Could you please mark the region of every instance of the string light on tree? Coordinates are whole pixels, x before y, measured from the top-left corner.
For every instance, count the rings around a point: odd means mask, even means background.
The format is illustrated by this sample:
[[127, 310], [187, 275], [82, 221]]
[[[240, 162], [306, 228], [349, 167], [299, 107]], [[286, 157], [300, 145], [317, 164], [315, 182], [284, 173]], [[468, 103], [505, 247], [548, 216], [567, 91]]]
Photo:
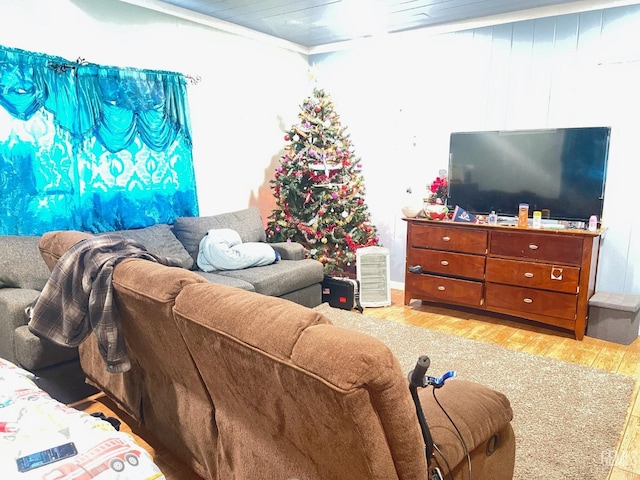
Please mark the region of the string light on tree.
[[364, 200], [365, 190], [361, 169], [360, 159], [356, 157], [345, 127], [341, 123], [330, 97], [323, 89], [314, 88], [313, 95], [303, 101], [298, 117], [300, 122], [291, 127], [284, 137], [286, 143], [283, 156], [270, 183], [276, 200], [276, 207], [268, 218], [267, 235], [271, 241], [295, 241], [305, 246], [310, 257], [322, 261], [326, 275], [340, 275], [354, 265], [358, 248], [379, 244], [377, 230], [370, 220], [370, 213]]

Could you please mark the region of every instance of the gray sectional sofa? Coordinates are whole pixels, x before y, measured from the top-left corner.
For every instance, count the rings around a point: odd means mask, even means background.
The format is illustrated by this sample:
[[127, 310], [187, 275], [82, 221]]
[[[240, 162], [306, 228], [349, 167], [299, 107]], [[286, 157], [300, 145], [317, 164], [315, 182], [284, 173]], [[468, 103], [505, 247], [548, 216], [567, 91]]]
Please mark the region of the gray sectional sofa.
[[[320, 304], [322, 300], [321, 285], [323, 278], [323, 268], [321, 263], [315, 260], [305, 258], [305, 250], [302, 245], [294, 242], [269, 243], [280, 255], [282, 260], [275, 264], [253, 268], [205, 273], [193, 267], [197, 272], [211, 282], [237, 287], [266, 295], [284, 298], [305, 306], [312, 308]], [[266, 236], [259, 210], [254, 207], [244, 210], [207, 217], [181, 217], [176, 219], [172, 227], [173, 233], [188, 253], [195, 266], [200, 241], [210, 229], [229, 228], [238, 232], [243, 242], [266, 242]]]
[[[152, 254], [179, 259], [181, 267], [194, 271], [209, 281], [263, 294], [287, 299], [308, 307], [315, 307], [321, 303], [322, 263], [306, 258], [303, 246], [295, 243], [276, 243], [270, 244], [281, 256], [280, 262], [269, 265], [238, 270], [207, 273], [198, 270], [197, 259], [199, 243], [210, 229], [229, 228], [237, 231], [244, 242], [266, 242], [266, 237], [259, 209], [253, 208], [212, 216], [177, 218], [173, 225], [161, 224], [139, 229], [123, 230], [115, 233], [143, 244]], [[38, 249], [39, 236], [0, 236], [0, 356], [37, 374], [41, 380], [41, 387], [59, 400], [65, 402], [73, 398], [85, 396], [84, 376], [79, 367], [77, 348], [65, 348], [38, 338], [28, 330], [25, 309], [36, 301], [49, 276], [49, 271]]]

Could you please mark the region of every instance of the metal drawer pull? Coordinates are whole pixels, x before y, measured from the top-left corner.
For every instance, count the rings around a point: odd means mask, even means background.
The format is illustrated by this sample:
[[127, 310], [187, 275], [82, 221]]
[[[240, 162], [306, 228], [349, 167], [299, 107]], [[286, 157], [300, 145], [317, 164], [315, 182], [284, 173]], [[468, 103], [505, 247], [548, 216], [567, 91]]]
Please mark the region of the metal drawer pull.
[[438, 286], [437, 289], [437, 290], [441, 291], [445, 291], [445, 287], [441, 285], [442, 286]]
[[534, 244], [529, 244], [529, 249], [533, 250], [537, 250], [539, 248], [538, 245]]
[[529, 304], [533, 303], [533, 300], [530, 298], [525, 298], [523, 299], [524, 303], [528, 303]]
[[449, 262], [445, 260], [443, 260], [439, 263], [443, 266], [448, 266], [449, 264]]
[[534, 276], [534, 274], [529, 272], [525, 272], [527, 273], [524, 273], [524, 276], [528, 278], [533, 278]]
[[450, 241], [450, 237], [446, 236], [441, 238], [443, 239], [442, 240], [446, 242]]

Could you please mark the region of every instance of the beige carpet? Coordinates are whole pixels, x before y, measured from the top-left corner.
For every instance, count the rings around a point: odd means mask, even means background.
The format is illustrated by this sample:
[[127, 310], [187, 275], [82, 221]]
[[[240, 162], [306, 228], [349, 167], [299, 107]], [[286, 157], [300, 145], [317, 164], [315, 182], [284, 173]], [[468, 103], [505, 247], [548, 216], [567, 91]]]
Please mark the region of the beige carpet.
[[635, 381], [630, 377], [557, 360], [537, 356], [422, 328], [332, 308], [324, 304], [315, 308], [328, 316], [334, 324], [365, 332], [383, 341], [395, 354], [405, 372], [411, 371], [420, 355], [429, 355], [431, 362], [430, 375], [439, 376], [449, 370], [455, 370], [460, 378], [479, 382], [504, 393], [510, 399], [514, 413], [513, 425], [517, 439], [515, 472], [514, 479], [523, 480], [547, 479], [560, 480], [606, 480], [610, 469], [607, 463], [616, 447], [624, 423]]

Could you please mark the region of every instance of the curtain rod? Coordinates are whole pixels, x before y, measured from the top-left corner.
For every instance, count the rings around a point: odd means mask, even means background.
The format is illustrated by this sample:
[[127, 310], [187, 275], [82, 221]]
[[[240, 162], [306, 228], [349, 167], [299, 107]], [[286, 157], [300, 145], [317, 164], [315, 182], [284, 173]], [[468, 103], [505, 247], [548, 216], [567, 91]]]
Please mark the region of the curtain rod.
[[[86, 58], [78, 57], [75, 62], [71, 63], [62, 63], [50, 61], [47, 65], [48, 67], [57, 73], [64, 73], [68, 70], [72, 70], [82, 66], [90, 65]], [[182, 74], [188, 84], [193, 85], [197, 85], [201, 80], [201, 75]], [[129, 68], [127, 67], [121, 67], [124, 68]]]

